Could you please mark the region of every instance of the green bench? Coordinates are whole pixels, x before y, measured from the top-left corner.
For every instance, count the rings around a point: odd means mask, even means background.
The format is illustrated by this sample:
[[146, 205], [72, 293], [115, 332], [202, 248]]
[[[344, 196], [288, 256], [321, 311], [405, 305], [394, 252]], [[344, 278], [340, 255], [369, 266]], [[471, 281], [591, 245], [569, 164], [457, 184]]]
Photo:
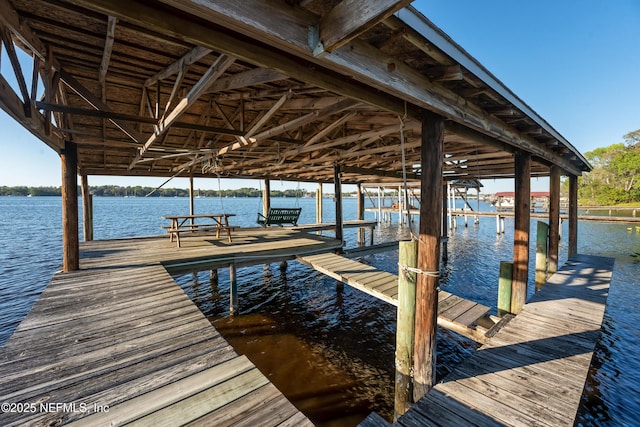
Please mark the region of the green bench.
[[302, 208], [270, 208], [266, 216], [258, 212], [257, 223], [264, 227], [271, 225], [277, 225], [281, 226], [284, 224], [291, 224], [296, 226]]

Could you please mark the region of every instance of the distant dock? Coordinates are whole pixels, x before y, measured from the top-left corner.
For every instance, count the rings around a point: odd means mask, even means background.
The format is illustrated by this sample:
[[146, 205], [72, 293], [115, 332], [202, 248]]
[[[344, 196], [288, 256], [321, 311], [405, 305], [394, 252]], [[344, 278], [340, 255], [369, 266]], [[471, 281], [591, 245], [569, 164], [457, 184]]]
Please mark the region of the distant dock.
[[[634, 216], [589, 215], [583, 214], [578, 216], [578, 221], [609, 222], [635, 223], [640, 224], [640, 217]], [[515, 215], [513, 211], [488, 212], [467, 210], [467, 211], [457, 210], [451, 214], [456, 217], [467, 217], [472, 218], [475, 216], [490, 217], [494, 217], [498, 216], [504, 218], [514, 217]], [[400, 210], [396, 208], [384, 207], [386, 208], [365, 208], [365, 212], [372, 212], [376, 214], [380, 213], [384, 216], [382, 222], [391, 222], [392, 215], [401, 215], [406, 216], [407, 210]], [[530, 218], [549, 219], [548, 213], [531, 212]], [[415, 216], [419, 215], [419, 209], [410, 209], [408, 212], [409, 215]], [[568, 220], [568, 215], [562, 213], [559, 217], [563, 220]], [[598, 209], [592, 208], [589, 211], [597, 210]]]

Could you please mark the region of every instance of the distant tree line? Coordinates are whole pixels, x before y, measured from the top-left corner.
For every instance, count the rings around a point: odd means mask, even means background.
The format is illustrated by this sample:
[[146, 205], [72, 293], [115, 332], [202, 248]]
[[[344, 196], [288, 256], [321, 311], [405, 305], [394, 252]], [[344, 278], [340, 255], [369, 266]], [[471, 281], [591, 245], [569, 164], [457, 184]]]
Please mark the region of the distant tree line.
[[578, 189], [580, 203], [590, 205], [605, 205], [632, 204], [640, 202], [640, 129], [623, 136], [624, 142], [615, 144], [585, 153], [585, 158], [593, 165], [593, 170], [580, 176]]
[[[89, 190], [94, 196], [101, 197], [144, 197], [148, 195], [151, 197], [188, 197], [190, 192], [186, 189], [174, 188], [161, 188], [157, 190], [153, 187], [103, 185], [105, 186], [90, 186]], [[0, 186], [0, 196], [61, 196], [61, 187], [56, 187]], [[263, 194], [259, 189], [251, 188], [239, 188], [241, 189], [217, 190], [194, 190], [194, 195], [202, 197], [259, 197]], [[271, 190], [271, 197], [313, 197], [315, 193], [306, 191], [302, 189], [288, 189], [283, 191], [277, 190]], [[78, 194], [80, 194], [80, 188], [78, 188]]]

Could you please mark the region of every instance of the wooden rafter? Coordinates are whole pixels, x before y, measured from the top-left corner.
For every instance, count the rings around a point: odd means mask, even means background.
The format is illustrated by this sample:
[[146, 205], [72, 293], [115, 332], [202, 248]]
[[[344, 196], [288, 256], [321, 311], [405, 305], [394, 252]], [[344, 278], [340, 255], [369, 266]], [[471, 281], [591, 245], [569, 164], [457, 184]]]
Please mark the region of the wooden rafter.
[[258, 141], [282, 134], [292, 129], [295, 129], [316, 120], [319, 120], [330, 115], [339, 113], [340, 112], [358, 105], [358, 101], [347, 100], [343, 100], [331, 106], [305, 115], [265, 131], [253, 136], [247, 144], [235, 143], [222, 148], [218, 152], [219, 157], [231, 151], [254, 144]]
[[28, 118], [31, 114], [31, 110], [30, 97], [26, 82], [13, 42], [11, 32], [7, 27], [2, 26], [0, 29], [0, 34], [12, 66], [23, 100], [25, 114]]
[[318, 39], [312, 47], [315, 55], [320, 55], [324, 52], [331, 52], [347, 43], [406, 5], [410, 4], [413, 0], [381, 0], [377, 1], [357, 0], [343, 0], [322, 18], [317, 29]]
[[196, 46], [176, 61], [170, 64], [146, 80], [143, 86], [147, 88], [156, 84], [157, 82], [177, 74], [187, 66], [193, 64], [212, 52], [212, 50], [198, 46]]
[[258, 68], [235, 74], [231, 76], [217, 80], [209, 89], [208, 93], [214, 93], [222, 91], [238, 89], [259, 84], [263, 84], [286, 79], [288, 78], [280, 73], [274, 71]]
[[146, 141], [140, 149], [139, 155], [130, 165], [130, 169], [134, 166], [137, 160], [144, 155], [145, 151], [160, 137], [166, 132], [173, 122], [177, 120], [211, 85], [218, 78], [234, 63], [236, 59], [222, 54], [209, 68], [205, 74], [201, 78], [189, 91], [173, 110], [163, 120], [157, 124], [157, 129]]
[[24, 104], [18, 95], [14, 92], [9, 84], [0, 73], [0, 107], [10, 116], [47, 145], [59, 153], [64, 144], [61, 135], [52, 132], [48, 134], [45, 129], [45, 118], [39, 114], [33, 114], [29, 117], [25, 115]]
[[115, 32], [117, 21], [115, 17], [109, 15], [107, 25], [107, 30], [102, 58], [98, 74], [98, 80], [101, 86], [102, 98], [103, 102], [106, 101], [106, 91], [105, 87], [106, 83], [106, 77], [111, 57], [115, 36]]
[[[103, 102], [88, 89], [72, 76], [60, 67], [59, 72], [62, 81], [79, 96], [90, 105], [97, 110], [107, 112], [112, 112], [112, 109]], [[111, 122], [120, 129], [136, 143], [140, 143], [145, 140], [142, 135], [125, 121], [117, 118], [110, 118]]]

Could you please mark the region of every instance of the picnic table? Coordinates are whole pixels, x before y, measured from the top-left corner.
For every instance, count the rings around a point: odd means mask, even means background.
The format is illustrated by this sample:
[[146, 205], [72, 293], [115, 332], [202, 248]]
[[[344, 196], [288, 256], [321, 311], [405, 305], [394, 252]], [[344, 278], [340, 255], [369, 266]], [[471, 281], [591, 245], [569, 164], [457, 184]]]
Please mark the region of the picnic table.
[[[170, 236], [170, 241], [173, 242], [175, 236], [177, 247], [180, 247], [180, 233], [183, 232], [216, 231], [216, 238], [220, 238], [220, 231], [226, 231], [229, 244], [232, 243], [231, 232], [235, 227], [229, 226], [228, 218], [236, 215], [235, 214], [217, 213], [210, 213], [206, 214], [170, 215], [162, 217], [171, 221], [171, 226], [164, 226]], [[206, 219], [206, 222], [196, 222], [197, 219]]]

